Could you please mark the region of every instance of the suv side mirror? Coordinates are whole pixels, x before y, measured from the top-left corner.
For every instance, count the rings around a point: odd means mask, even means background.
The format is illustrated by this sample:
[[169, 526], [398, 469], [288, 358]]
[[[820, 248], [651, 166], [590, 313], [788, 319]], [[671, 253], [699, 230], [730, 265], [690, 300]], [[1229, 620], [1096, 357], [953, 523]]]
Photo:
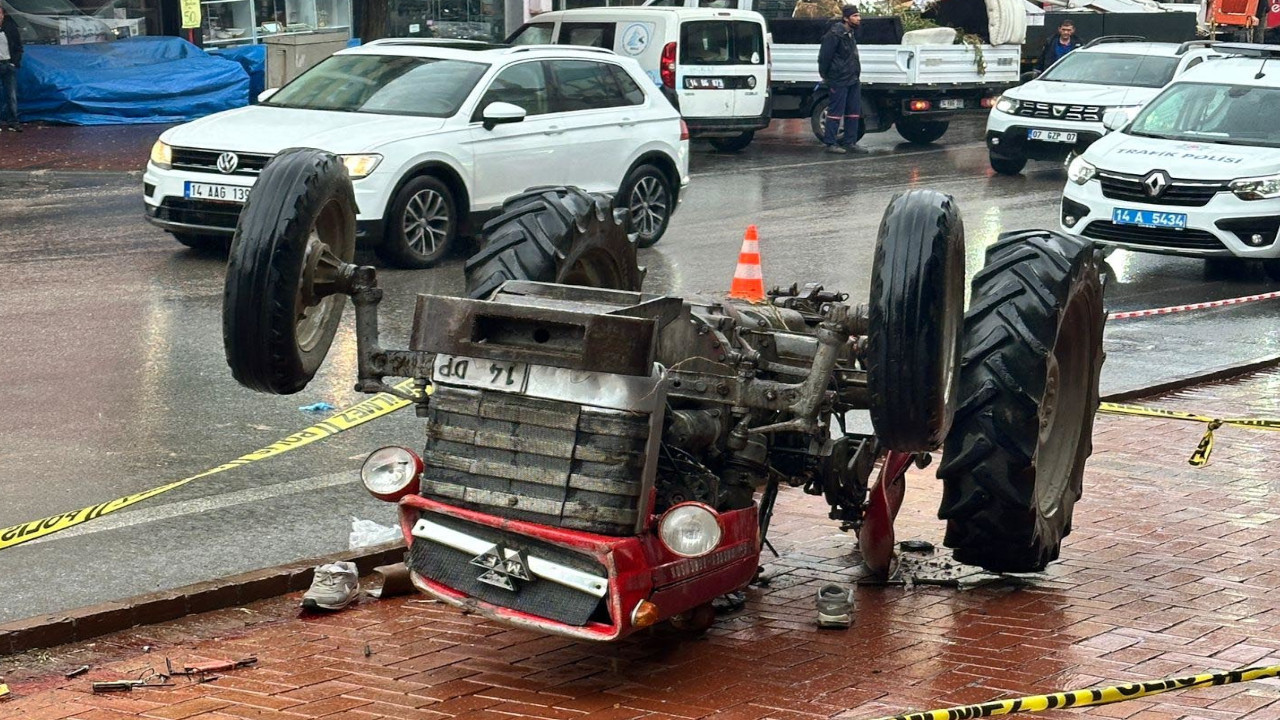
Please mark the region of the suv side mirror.
[[1103, 126], [1108, 131], [1116, 131], [1121, 129], [1128, 124], [1130, 117], [1127, 112], [1120, 110], [1108, 110], [1103, 117]]
[[491, 130], [497, 125], [517, 122], [521, 122], [527, 114], [525, 109], [513, 104], [504, 102], [492, 102], [482, 111], [483, 125], [486, 130]]
[[257, 97], [257, 102], [261, 103], [267, 100], [279, 91], [279, 88], [268, 88], [259, 93]]

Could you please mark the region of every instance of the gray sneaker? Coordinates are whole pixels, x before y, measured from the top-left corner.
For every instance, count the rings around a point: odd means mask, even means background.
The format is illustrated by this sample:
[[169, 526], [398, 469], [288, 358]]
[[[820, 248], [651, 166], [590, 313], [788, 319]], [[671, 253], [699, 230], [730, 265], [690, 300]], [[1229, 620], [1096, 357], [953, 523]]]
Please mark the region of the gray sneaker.
[[318, 566], [315, 570], [313, 582], [303, 598], [302, 607], [308, 610], [339, 610], [352, 603], [359, 595], [358, 571], [354, 563], [345, 561]]
[[829, 153], [838, 154], [846, 154], [847, 150], [843, 147], [839, 145], [827, 145], [825, 151], [825, 152]]
[[847, 628], [851, 626], [853, 606], [854, 602], [852, 589], [833, 584], [829, 584], [822, 587], [818, 592], [816, 601], [818, 613], [818, 626], [828, 628]]

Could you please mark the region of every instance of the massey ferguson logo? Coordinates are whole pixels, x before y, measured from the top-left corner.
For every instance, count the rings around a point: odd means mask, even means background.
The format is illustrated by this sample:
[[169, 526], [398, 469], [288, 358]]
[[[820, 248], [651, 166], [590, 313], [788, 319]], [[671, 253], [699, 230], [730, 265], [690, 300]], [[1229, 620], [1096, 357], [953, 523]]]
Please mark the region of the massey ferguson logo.
[[1146, 194], [1151, 197], [1160, 197], [1170, 183], [1170, 177], [1163, 171], [1158, 170], [1147, 175], [1142, 181]]
[[516, 581], [532, 581], [532, 576], [528, 569], [528, 559], [522, 551], [510, 551], [501, 544], [497, 544], [471, 560], [470, 564], [480, 567], [484, 570], [477, 578], [479, 582], [498, 587], [513, 592], [517, 590]]
[[233, 173], [238, 168], [239, 158], [235, 153], [229, 152], [219, 154], [216, 165], [219, 171], [225, 174]]

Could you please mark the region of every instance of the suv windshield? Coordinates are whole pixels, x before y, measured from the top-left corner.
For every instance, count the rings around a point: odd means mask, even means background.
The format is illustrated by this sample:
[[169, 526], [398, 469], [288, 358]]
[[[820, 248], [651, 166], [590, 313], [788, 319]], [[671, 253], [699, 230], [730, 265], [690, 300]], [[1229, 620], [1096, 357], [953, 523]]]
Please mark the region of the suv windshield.
[[287, 85], [263, 104], [270, 106], [320, 110], [443, 117], [453, 116], [489, 66], [484, 63], [391, 55], [337, 55], [328, 58]]
[[1236, 145], [1280, 147], [1280, 124], [1275, 121], [1280, 115], [1280, 88], [1196, 83], [1178, 83], [1162, 93], [1140, 112], [1126, 133], [1138, 136]]
[[1166, 85], [1172, 78], [1178, 63], [1178, 57], [1151, 56], [1123, 53], [1077, 52], [1067, 54], [1037, 79], [1055, 82], [1069, 82], [1087, 84], [1157, 88]]

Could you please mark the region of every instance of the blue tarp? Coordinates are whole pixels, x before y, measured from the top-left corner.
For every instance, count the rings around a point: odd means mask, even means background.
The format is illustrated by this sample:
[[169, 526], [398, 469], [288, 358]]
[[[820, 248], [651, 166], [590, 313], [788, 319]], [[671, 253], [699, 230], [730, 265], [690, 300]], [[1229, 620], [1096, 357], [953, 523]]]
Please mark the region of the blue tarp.
[[249, 75], [249, 102], [256, 103], [258, 96], [265, 88], [266, 45], [245, 45], [236, 47], [212, 49], [207, 51], [211, 56], [232, 60], [239, 63]]
[[240, 63], [210, 56], [194, 45], [176, 37], [145, 36], [102, 43], [61, 46], [28, 45], [18, 77], [20, 112], [23, 121], [40, 120], [79, 125], [91, 125], [182, 122], [248, 104], [250, 78]]

